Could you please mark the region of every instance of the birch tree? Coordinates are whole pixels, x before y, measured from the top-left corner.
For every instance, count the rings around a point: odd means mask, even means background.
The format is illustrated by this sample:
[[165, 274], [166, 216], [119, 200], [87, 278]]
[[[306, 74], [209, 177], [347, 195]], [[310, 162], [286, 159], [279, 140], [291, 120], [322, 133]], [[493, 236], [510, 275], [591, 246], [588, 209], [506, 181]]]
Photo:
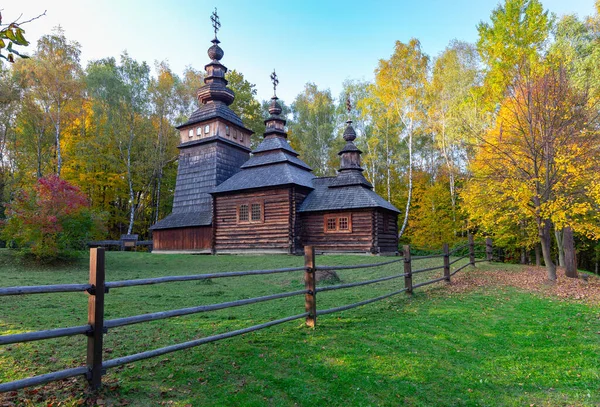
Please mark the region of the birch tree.
[[393, 120], [401, 122], [402, 129], [398, 136], [399, 141], [406, 143], [408, 150], [408, 188], [404, 219], [399, 232], [400, 238], [404, 233], [408, 222], [412, 197], [413, 181], [413, 139], [423, 126], [425, 94], [426, 90], [429, 58], [422, 52], [420, 42], [413, 38], [406, 44], [397, 40], [394, 53], [389, 60], [380, 60], [378, 67], [375, 72], [375, 94], [386, 107]]

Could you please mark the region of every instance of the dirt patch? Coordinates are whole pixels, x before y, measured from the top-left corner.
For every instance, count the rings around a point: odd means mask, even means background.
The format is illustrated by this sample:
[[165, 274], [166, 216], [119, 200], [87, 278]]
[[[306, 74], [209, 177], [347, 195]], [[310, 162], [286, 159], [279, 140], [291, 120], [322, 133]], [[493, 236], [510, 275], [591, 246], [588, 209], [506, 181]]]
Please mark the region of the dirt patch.
[[573, 299], [600, 304], [600, 277], [589, 274], [587, 280], [580, 278], [569, 278], [564, 276], [564, 270], [557, 269], [557, 280], [553, 282], [547, 279], [546, 269], [541, 267], [524, 267], [520, 270], [512, 269], [508, 270], [500, 268], [492, 271], [471, 270], [465, 273], [459, 273], [452, 278], [452, 282], [448, 288], [453, 292], [464, 292], [479, 287], [492, 287], [509, 286], [556, 297]]

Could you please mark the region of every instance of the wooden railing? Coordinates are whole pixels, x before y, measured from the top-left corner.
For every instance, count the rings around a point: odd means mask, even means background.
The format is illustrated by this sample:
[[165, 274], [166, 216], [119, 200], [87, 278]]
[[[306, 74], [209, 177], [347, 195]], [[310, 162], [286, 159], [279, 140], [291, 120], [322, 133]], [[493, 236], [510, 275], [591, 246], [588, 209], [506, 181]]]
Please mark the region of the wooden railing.
[[[0, 392], [12, 391], [85, 374], [92, 390], [99, 388], [106, 370], [137, 361], [255, 331], [305, 317], [307, 326], [315, 327], [319, 316], [347, 310], [385, 299], [404, 292], [411, 294], [417, 288], [443, 281], [449, 282], [452, 276], [464, 268], [482, 261], [492, 261], [492, 243], [490, 239], [486, 240], [485, 259], [475, 260], [476, 251], [473, 237], [469, 235], [469, 242], [450, 251], [448, 245], [444, 245], [443, 255], [411, 256], [409, 246], [404, 246], [402, 258], [376, 263], [345, 266], [320, 266], [316, 264], [314, 250], [309, 246], [305, 247], [305, 265], [301, 267], [177, 276], [171, 276], [109, 282], [105, 282], [105, 253], [103, 248], [90, 248], [90, 267], [88, 284], [70, 284], [12, 287], [0, 288], [0, 296], [66, 292], [86, 292], [88, 296], [88, 323], [85, 325], [0, 336], [0, 345], [18, 343], [85, 334], [88, 338], [86, 365], [0, 384]], [[300, 295], [305, 295], [305, 309], [303, 313], [236, 330], [109, 360], [103, 361], [103, 338], [108, 329], [128, 325], [252, 304]], [[305, 289], [228, 302], [144, 314], [108, 320], [104, 319], [104, 298], [110, 289], [175, 282], [295, 272], [304, 271]], [[368, 285], [404, 277], [404, 288], [380, 296], [355, 303], [327, 309], [317, 309], [317, 293]], [[403, 273], [357, 282], [317, 287], [315, 273], [320, 270], [343, 270], [379, 267], [400, 262], [404, 263]], [[443, 276], [413, 285], [413, 275], [435, 270], [443, 270]], [[443, 258], [443, 265], [413, 270], [413, 261], [431, 258]], [[469, 257], [469, 262], [451, 272], [450, 265]], [[468, 254], [450, 261], [451, 255], [468, 247]]]

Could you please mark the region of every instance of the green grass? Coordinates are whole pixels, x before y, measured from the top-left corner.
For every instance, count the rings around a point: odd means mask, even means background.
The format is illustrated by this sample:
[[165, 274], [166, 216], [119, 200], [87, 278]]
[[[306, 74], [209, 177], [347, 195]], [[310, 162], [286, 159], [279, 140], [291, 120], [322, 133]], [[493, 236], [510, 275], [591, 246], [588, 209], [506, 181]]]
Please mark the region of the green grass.
[[[109, 370], [100, 396], [107, 405], [149, 406], [153, 405], [194, 406], [453, 406], [600, 406], [600, 310], [598, 306], [544, 297], [512, 289], [481, 289], [461, 294], [450, 294], [443, 282], [417, 290], [412, 297], [403, 294], [380, 302], [320, 318], [314, 331], [298, 321]], [[105, 335], [105, 360], [244, 327], [304, 312], [303, 298], [295, 297], [271, 302], [117, 328]], [[106, 297], [106, 319], [151, 312], [207, 304], [302, 289], [302, 272], [114, 289]], [[297, 266], [304, 264], [300, 256], [213, 256], [155, 255], [143, 253], [108, 252], [106, 266], [108, 281], [147, 277]], [[0, 297], [0, 335], [86, 323], [87, 297], [82, 293]], [[73, 337], [0, 347], [0, 381], [4, 382], [84, 364], [86, 337]], [[87, 282], [87, 258], [82, 257], [77, 264], [41, 268], [16, 260], [8, 250], [0, 250], [0, 286]], [[8, 399], [19, 405], [47, 406], [47, 400], [75, 406], [87, 397], [84, 378], [62, 385], [22, 391]], [[316, 302], [321, 310], [366, 299], [403, 287], [403, 278], [370, 286], [320, 293]], [[402, 272], [402, 262], [380, 268], [337, 272], [344, 283]], [[332, 265], [378, 262], [388, 259], [362, 256], [317, 256], [317, 264]], [[441, 275], [439, 271], [415, 275], [415, 283]], [[428, 267], [440, 263], [429, 260], [414, 263], [413, 268]], [[483, 264], [478, 267], [490, 270], [496, 266]]]

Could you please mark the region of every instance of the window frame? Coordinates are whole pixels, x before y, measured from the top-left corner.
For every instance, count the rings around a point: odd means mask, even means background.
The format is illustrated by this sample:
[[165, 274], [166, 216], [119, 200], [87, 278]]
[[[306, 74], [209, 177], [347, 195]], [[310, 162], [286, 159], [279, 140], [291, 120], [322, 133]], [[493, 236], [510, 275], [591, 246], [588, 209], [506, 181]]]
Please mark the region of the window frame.
[[[237, 224], [249, 224], [264, 223], [265, 213], [264, 206], [264, 201], [260, 200], [252, 200], [242, 203], [238, 204], [236, 207], [237, 220]], [[252, 205], [259, 205], [260, 219], [254, 220], [252, 216]], [[241, 220], [240, 217], [241, 207], [246, 205], [247, 209], [247, 216], [248, 216], [247, 220]]]
[[[352, 233], [352, 213], [346, 214], [332, 214], [324, 216], [324, 222], [323, 227], [324, 233]], [[339, 221], [342, 219], [347, 219], [347, 229], [341, 229], [340, 226], [341, 222]], [[329, 223], [331, 220], [335, 220], [335, 229], [329, 229]]]

